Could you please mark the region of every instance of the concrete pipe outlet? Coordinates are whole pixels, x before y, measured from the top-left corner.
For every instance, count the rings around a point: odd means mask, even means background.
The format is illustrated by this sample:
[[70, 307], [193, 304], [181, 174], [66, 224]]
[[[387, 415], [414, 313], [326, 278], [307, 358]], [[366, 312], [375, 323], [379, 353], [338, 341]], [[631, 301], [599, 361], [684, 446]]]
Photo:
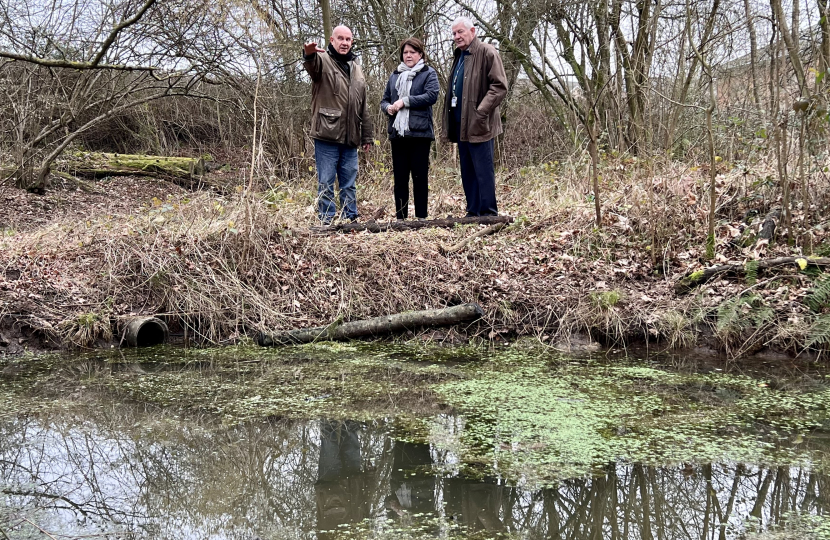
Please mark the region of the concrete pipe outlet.
[[162, 320], [152, 317], [140, 317], [130, 320], [125, 329], [123, 343], [130, 347], [145, 347], [162, 344], [167, 342], [169, 337], [169, 331], [167, 326]]

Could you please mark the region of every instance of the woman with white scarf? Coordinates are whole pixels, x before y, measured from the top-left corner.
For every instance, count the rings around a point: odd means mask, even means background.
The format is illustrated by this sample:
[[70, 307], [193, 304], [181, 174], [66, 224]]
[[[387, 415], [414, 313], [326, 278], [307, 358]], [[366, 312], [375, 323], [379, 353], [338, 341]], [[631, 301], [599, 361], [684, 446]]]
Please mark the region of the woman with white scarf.
[[409, 38], [402, 43], [400, 49], [401, 62], [389, 79], [381, 104], [381, 110], [389, 116], [388, 134], [392, 149], [396, 217], [400, 220], [407, 219], [408, 215], [410, 173], [412, 178], [415, 215], [418, 219], [426, 219], [428, 204], [428, 176], [430, 147], [434, 137], [432, 106], [436, 103], [439, 91], [438, 77], [434, 69], [425, 65], [423, 44], [418, 38]]

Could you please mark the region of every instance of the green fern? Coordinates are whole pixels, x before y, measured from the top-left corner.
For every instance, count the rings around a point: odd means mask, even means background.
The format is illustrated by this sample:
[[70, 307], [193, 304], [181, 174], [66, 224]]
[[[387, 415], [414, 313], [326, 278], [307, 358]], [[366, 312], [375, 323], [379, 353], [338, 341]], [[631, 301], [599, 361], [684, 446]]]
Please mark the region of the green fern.
[[718, 308], [716, 328], [717, 332], [722, 335], [729, 335], [736, 334], [747, 328], [758, 328], [772, 320], [775, 315], [774, 310], [763, 303], [763, 299], [759, 295], [750, 294], [748, 295], [730, 299], [721, 303]]
[[745, 276], [747, 285], [755, 285], [757, 282], [759, 264], [758, 261], [748, 261], [745, 265]]
[[740, 296], [739, 298], [730, 299], [723, 302], [718, 306], [716, 329], [719, 334], [726, 333], [728, 329], [730, 329], [738, 319], [738, 311], [742, 303]]
[[830, 314], [823, 314], [816, 317], [811, 326], [808, 335], [805, 345], [807, 347], [811, 347], [816, 345], [825, 346], [830, 344]]
[[830, 307], [830, 277], [824, 275], [815, 281], [813, 288], [811, 288], [805, 300], [810, 309], [816, 312], [820, 312], [826, 307]]

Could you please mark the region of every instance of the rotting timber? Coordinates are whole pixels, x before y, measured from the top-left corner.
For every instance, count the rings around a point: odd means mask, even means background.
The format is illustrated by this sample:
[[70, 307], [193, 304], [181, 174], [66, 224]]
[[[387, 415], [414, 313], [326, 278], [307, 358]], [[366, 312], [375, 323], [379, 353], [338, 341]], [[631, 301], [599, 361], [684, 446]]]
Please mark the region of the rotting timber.
[[121, 176], [130, 175], [165, 178], [190, 189], [196, 186], [205, 172], [205, 162], [199, 158], [132, 154], [96, 153], [85, 153], [77, 163], [73, 161], [66, 167], [73, 175], [97, 178], [109, 176]]
[[472, 216], [455, 218], [451, 217], [429, 220], [383, 222], [347, 223], [330, 226], [312, 227], [312, 233], [323, 234], [339, 232], [353, 232], [368, 231], [374, 233], [390, 231], [406, 231], [432, 227], [450, 228], [456, 225], [466, 225], [470, 224], [491, 225], [502, 223], [512, 223], [515, 219], [511, 216]]
[[336, 321], [328, 326], [294, 330], [286, 332], [273, 334], [260, 333], [257, 337], [257, 343], [261, 346], [273, 346], [306, 343], [322, 340], [339, 340], [381, 335], [426, 327], [444, 326], [473, 321], [483, 316], [483, 312], [479, 304], [469, 303], [446, 308], [399, 313], [375, 318], [348, 322]]
[[[674, 285], [675, 294], [686, 294], [696, 287], [705, 284], [718, 276], [731, 274], [736, 275], [745, 273], [747, 268], [745, 264], [725, 264], [687, 273]], [[811, 266], [825, 269], [830, 267], [830, 258], [790, 257], [780, 257], [771, 259], [757, 261], [757, 270], [765, 270], [788, 265]]]

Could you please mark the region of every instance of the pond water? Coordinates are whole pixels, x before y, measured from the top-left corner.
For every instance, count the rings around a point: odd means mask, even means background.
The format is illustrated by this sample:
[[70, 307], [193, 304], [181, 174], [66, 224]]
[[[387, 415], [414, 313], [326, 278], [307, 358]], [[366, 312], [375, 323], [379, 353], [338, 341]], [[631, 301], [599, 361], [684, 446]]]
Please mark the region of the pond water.
[[[379, 351], [340, 346], [297, 349], [278, 358], [204, 351], [194, 356], [162, 348], [147, 357], [97, 356], [4, 366], [0, 399], [0, 538], [151, 538], [182, 539], [385, 538], [728, 539], [808, 516], [818, 531], [830, 509], [824, 376], [797, 371], [766, 377], [683, 370], [641, 361], [612, 362], [531, 355], [444, 354], [433, 359], [429, 351]], [[365, 385], [358, 394], [345, 392], [352, 377]], [[294, 382], [268, 387], [289, 372]], [[541, 398], [530, 390], [542, 386]]]

